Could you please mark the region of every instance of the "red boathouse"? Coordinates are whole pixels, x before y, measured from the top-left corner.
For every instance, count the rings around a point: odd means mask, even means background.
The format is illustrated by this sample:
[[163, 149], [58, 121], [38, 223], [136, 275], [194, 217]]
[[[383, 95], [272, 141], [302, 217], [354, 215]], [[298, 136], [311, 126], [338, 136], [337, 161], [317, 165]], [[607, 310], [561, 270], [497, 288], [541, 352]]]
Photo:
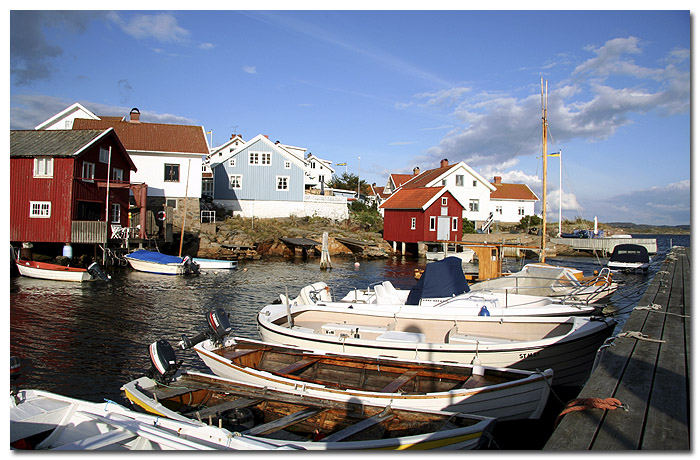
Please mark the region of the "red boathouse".
[[[10, 131], [10, 242], [15, 243], [50, 243], [73, 244], [80, 243], [95, 244], [104, 242], [108, 224], [128, 226], [130, 172], [137, 169], [112, 128], [104, 130], [42, 130]], [[106, 200], [108, 163], [110, 168], [109, 181], [109, 204]]]

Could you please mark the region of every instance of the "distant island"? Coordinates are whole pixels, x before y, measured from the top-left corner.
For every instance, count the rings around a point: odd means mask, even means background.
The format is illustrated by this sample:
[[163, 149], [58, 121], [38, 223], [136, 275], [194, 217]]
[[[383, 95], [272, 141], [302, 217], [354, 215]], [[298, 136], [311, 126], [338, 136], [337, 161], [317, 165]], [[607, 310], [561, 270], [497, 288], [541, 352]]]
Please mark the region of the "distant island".
[[631, 234], [691, 234], [691, 225], [675, 225], [677, 226], [661, 225], [638, 224], [627, 222], [610, 222], [605, 225], [607, 226], [622, 229]]

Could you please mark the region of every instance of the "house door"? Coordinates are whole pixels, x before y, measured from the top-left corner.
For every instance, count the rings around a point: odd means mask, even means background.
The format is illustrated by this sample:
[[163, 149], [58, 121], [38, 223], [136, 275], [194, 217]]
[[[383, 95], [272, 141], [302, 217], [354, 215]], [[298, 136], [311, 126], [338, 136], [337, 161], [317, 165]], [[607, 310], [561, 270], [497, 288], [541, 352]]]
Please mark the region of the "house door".
[[437, 240], [450, 240], [450, 217], [440, 216], [437, 219]]

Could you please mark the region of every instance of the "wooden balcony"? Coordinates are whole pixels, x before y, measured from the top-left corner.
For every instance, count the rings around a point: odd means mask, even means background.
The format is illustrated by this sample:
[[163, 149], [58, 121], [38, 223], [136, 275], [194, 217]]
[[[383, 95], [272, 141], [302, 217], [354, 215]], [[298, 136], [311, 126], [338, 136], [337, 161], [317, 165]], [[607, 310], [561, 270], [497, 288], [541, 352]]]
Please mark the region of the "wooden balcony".
[[107, 231], [106, 222], [102, 221], [71, 221], [71, 243], [104, 243], [106, 232]]

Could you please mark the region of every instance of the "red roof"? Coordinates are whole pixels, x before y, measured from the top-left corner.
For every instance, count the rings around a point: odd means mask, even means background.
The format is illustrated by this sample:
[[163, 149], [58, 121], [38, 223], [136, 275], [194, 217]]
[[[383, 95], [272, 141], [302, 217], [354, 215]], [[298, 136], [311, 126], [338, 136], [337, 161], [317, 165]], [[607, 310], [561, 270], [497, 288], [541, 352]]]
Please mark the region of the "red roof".
[[404, 184], [403, 188], [411, 188], [426, 187], [430, 183], [439, 177], [453, 167], [455, 165], [449, 165], [447, 166], [428, 170], [416, 176], [412, 176], [414, 179]]
[[492, 199], [530, 200], [538, 201], [539, 199], [526, 184], [492, 183], [492, 185], [496, 187], [496, 190], [491, 192], [490, 197]]
[[127, 150], [138, 151], [165, 152], [192, 153], [199, 153], [205, 155], [209, 153], [208, 145], [202, 126], [167, 124], [123, 121], [120, 117], [101, 117], [100, 120], [83, 119], [75, 118], [73, 126], [73, 130], [86, 129], [104, 129], [112, 127]]
[[435, 197], [439, 193], [443, 191], [443, 187], [420, 187], [422, 188], [401, 189], [390, 196], [380, 207], [384, 209], [421, 209]]
[[399, 187], [409, 180], [415, 176], [412, 174], [390, 174], [390, 176], [393, 182], [396, 187]]

